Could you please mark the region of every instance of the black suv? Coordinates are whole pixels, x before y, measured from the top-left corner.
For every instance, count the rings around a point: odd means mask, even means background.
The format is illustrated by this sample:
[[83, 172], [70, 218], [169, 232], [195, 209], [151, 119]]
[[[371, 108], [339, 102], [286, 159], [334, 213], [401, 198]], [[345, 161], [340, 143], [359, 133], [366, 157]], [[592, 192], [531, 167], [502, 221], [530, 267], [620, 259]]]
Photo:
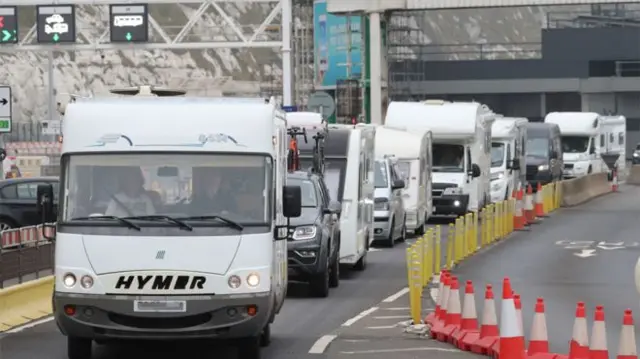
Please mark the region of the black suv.
[[323, 297], [328, 296], [330, 287], [337, 287], [339, 283], [339, 253], [340, 247], [339, 224], [340, 203], [330, 200], [327, 188], [321, 176], [312, 172], [296, 171], [288, 173], [287, 184], [301, 186], [302, 200], [302, 212], [300, 217], [291, 219], [291, 226], [288, 241], [288, 273], [291, 280], [309, 283], [312, 296]]

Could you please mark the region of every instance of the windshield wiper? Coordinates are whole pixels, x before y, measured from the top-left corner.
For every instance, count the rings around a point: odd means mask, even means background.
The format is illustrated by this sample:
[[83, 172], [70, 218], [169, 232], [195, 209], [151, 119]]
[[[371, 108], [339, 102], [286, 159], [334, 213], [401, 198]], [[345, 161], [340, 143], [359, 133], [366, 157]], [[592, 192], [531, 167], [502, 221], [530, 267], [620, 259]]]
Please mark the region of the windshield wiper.
[[217, 220], [223, 222], [232, 227], [240, 231], [244, 230], [244, 226], [234, 221], [222, 216], [216, 215], [210, 215], [208, 216], [194, 216], [179, 218], [181, 220]]
[[193, 227], [177, 219], [170, 216], [164, 215], [145, 215], [141, 216], [136, 216], [124, 217], [124, 219], [131, 220], [129, 219], [144, 220], [161, 220], [175, 224], [180, 228], [189, 231], [193, 231]]
[[110, 216], [104, 215], [102, 216], [78, 217], [70, 219], [73, 221], [76, 220], [104, 220], [106, 219], [115, 220], [126, 226], [131, 229], [134, 229], [140, 231], [141, 229], [140, 227], [128, 220], [124, 218], [115, 216]]

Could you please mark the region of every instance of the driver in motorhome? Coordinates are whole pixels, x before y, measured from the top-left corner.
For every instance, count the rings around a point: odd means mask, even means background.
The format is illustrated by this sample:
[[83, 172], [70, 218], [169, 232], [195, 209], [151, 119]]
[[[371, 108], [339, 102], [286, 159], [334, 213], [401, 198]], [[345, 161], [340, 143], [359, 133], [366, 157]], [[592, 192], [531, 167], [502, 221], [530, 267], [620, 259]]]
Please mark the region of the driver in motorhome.
[[199, 193], [194, 194], [191, 205], [195, 212], [193, 215], [218, 215], [224, 212], [231, 212], [229, 208], [233, 203], [226, 192], [224, 187], [222, 169], [203, 168], [195, 175], [199, 177]]
[[156, 210], [150, 197], [144, 188], [144, 178], [140, 168], [126, 168], [122, 173], [118, 173], [118, 179], [120, 191], [112, 196], [109, 204], [104, 215], [109, 215], [121, 217], [151, 215], [155, 214]]

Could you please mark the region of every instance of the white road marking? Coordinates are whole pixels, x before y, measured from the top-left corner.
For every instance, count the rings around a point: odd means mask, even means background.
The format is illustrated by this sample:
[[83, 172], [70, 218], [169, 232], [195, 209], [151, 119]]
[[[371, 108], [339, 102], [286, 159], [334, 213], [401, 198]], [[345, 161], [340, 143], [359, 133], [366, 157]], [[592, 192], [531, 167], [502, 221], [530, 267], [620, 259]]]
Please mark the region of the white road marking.
[[18, 327], [5, 331], [4, 334], [8, 334], [17, 333], [27, 329], [33, 328], [34, 327], [51, 321], [54, 320], [54, 316], [50, 316], [45, 318], [34, 321]]
[[367, 251], [372, 252], [377, 252], [384, 251], [384, 250], [379, 248], [373, 247], [372, 247]]
[[347, 327], [352, 325], [359, 320], [374, 312], [379, 308], [377, 307], [373, 307], [364, 311], [352, 318], [348, 320], [342, 324], [342, 327]]
[[397, 311], [407, 311], [411, 309], [408, 307], [391, 307], [389, 308], [380, 308], [380, 310]]
[[375, 330], [384, 329], [391, 329], [396, 328], [396, 325], [388, 325], [386, 326], [376, 326], [367, 327], [365, 328]]
[[458, 349], [449, 348], [427, 347], [417, 347], [415, 348], [409, 348], [387, 349], [372, 350], [352, 351], [343, 351], [339, 353], [344, 354], [366, 354], [387, 353], [401, 352], [424, 351], [449, 352], [462, 352]]
[[407, 287], [405, 287], [394, 294], [388, 297], [381, 302], [385, 303], [389, 303], [393, 302], [403, 296], [409, 292], [409, 288]]
[[377, 320], [392, 319], [410, 319], [409, 316], [403, 315], [399, 315], [401, 316], [380, 316], [372, 317]]
[[337, 335], [324, 335], [315, 342], [312, 346], [308, 352], [310, 354], [322, 354], [333, 340], [337, 338]]

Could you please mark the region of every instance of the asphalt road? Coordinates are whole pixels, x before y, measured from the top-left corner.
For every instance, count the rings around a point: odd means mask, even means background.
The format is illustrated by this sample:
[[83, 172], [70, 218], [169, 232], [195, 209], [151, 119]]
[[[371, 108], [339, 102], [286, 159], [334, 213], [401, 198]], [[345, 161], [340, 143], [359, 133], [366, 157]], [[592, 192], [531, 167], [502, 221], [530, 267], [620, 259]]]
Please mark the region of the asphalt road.
[[[272, 344], [263, 351], [263, 358], [272, 359], [297, 359], [327, 357], [326, 354], [308, 354], [312, 347], [319, 348], [323, 347], [321, 338], [328, 335], [338, 335], [343, 328], [342, 324], [351, 320], [363, 311], [374, 306], [384, 299], [397, 293], [396, 299], [403, 297], [401, 290], [406, 286], [406, 247], [416, 239], [410, 239], [405, 243], [397, 243], [394, 248], [373, 248], [369, 254], [367, 269], [363, 272], [345, 271], [339, 287], [331, 291], [330, 296], [323, 299], [307, 297], [306, 287], [302, 285], [293, 285], [283, 308], [272, 327]], [[39, 358], [60, 359], [66, 358], [66, 340], [58, 331], [54, 323], [45, 319], [45, 322], [8, 335], [0, 341], [0, 356], [4, 359], [26, 359]], [[193, 342], [171, 343], [137, 343], [133, 346], [94, 346], [94, 359], [153, 357], [157, 359], [182, 357], [191, 359], [216, 357], [225, 358], [235, 358], [234, 348], [213, 348], [210, 344]], [[443, 237], [446, 238], [446, 221], [438, 221], [443, 224]]]
[[[640, 320], [639, 296], [635, 289], [633, 274], [634, 267], [640, 253], [640, 200], [640, 187], [622, 186], [619, 193], [608, 195], [571, 209], [561, 209], [529, 233], [519, 233], [488, 251], [472, 257], [454, 271], [463, 280], [473, 279], [476, 289], [477, 310], [481, 314], [483, 290], [485, 283], [492, 283], [497, 297], [500, 293], [503, 276], [510, 276], [515, 291], [522, 295], [525, 334], [529, 333], [536, 297], [545, 298], [548, 333], [552, 350], [566, 355], [571, 334], [576, 303], [584, 300], [588, 309], [589, 322], [591, 322], [595, 306], [600, 304], [605, 306], [608, 345], [612, 356], [616, 354], [624, 309], [630, 308], [636, 312], [636, 321]], [[584, 258], [574, 255], [583, 254]]]

